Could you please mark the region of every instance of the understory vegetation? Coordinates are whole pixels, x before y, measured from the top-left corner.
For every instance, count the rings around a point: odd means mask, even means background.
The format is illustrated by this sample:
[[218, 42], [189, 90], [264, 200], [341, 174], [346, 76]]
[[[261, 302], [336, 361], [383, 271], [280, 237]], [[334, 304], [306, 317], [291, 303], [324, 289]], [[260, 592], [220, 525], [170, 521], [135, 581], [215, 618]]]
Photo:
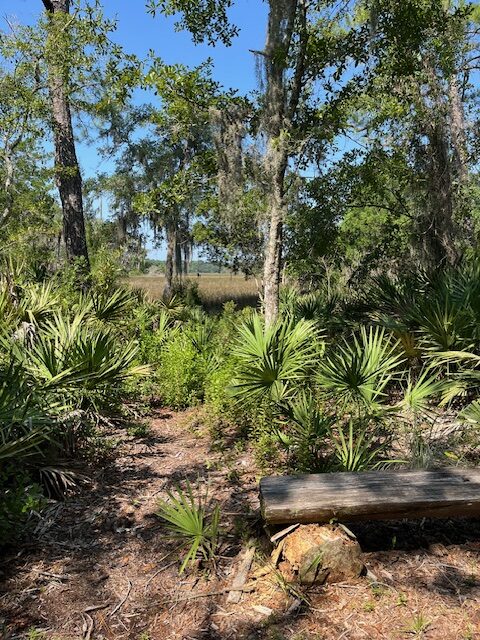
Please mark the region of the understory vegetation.
[[[109, 289], [93, 280], [87, 291], [71, 286], [75, 276], [67, 275], [45, 281], [34, 281], [24, 265], [6, 264], [1, 282], [1, 396], [1, 543], [15, 539], [19, 521], [33, 521], [45, 500], [64, 498], [83, 481], [73, 462], [82, 458], [88, 464], [112, 453], [115, 428], [138, 424], [144, 411], [154, 402], [176, 409], [195, 407], [197, 427], [209, 431], [215, 448], [232, 446], [232, 437], [240, 447], [253, 447], [257, 462], [264, 471], [287, 472], [365, 471], [394, 466], [410, 468], [477, 464], [480, 436], [480, 263], [473, 259], [461, 267], [428, 273], [405, 273], [403, 277], [375, 276], [354, 292], [347, 287], [306, 291], [289, 284], [282, 289], [279, 319], [267, 329], [258, 308], [236, 309], [234, 301], [225, 304], [222, 312], [212, 316], [180, 295], [153, 301], [142, 292], [111, 283]], [[214, 551], [214, 543], [203, 540], [204, 507], [196, 508], [191, 487], [179, 488], [159, 513], [180, 530], [183, 515], [198, 534], [182, 568], [200, 552], [206, 560]], [[217, 512], [208, 527], [218, 530]]]

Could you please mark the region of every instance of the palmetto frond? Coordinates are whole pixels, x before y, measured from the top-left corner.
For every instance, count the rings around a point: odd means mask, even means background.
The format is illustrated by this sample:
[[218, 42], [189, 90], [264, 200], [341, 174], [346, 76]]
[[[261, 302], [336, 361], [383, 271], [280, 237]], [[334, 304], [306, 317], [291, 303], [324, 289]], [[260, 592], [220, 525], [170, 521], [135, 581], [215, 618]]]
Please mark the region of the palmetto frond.
[[408, 377], [404, 391], [404, 395], [398, 406], [407, 410], [415, 415], [422, 414], [428, 417], [432, 417], [434, 413], [431, 408], [431, 401], [433, 397], [443, 395], [449, 386], [446, 380], [440, 380], [437, 373], [427, 366], [416, 379], [412, 378], [411, 373]]
[[111, 322], [121, 320], [131, 309], [135, 301], [135, 294], [128, 289], [117, 288], [112, 291], [103, 292], [93, 291], [90, 295], [91, 307], [94, 317], [99, 320]]
[[37, 285], [30, 285], [24, 288], [22, 297], [19, 305], [18, 314], [21, 320], [25, 321], [38, 326], [45, 322], [49, 318], [53, 315], [54, 311], [58, 306], [60, 301], [60, 296], [52, 287], [51, 283]]
[[336, 420], [335, 416], [325, 414], [319, 407], [314, 395], [310, 392], [301, 391], [294, 399], [286, 403], [282, 403], [279, 407], [284, 417], [279, 421], [280, 427], [274, 429], [273, 434], [276, 439], [283, 447], [296, 453], [297, 459], [297, 466], [306, 471], [314, 470], [318, 464], [319, 455], [325, 448], [325, 443], [332, 427]]
[[319, 335], [313, 324], [305, 320], [295, 323], [291, 320], [280, 320], [267, 329], [258, 315], [254, 315], [240, 327], [237, 340], [232, 352], [238, 363], [238, 370], [231, 390], [237, 397], [251, 400], [269, 397], [278, 401], [293, 384], [300, 384], [304, 380], [308, 370], [313, 366], [315, 351], [314, 347]]
[[470, 404], [459, 413], [458, 418], [463, 421], [475, 425], [480, 425], [480, 400], [476, 400]]
[[199, 555], [206, 560], [213, 559], [217, 545], [220, 514], [219, 505], [210, 508], [207, 495], [195, 498], [191, 485], [187, 480], [185, 491], [178, 486], [174, 491], [167, 491], [168, 500], [160, 500], [158, 514], [167, 524], [169, 530], [173, 536], [184, 540], [188, 546], [180, 570], [180, 574], [184, 571], [187, 565], [194, 562]]
[[383, 457], [387, 449], [387, 442], [379, 442], [376, 432], [370, 431], [368, 424], [362, 425], [355, 424], [354, 420], [349, 420], [348, 426], [348, 430], [344, 430], [341, 424], [338, 425], [335, 432], [331, 430], [331, 435], [334, 446], [334, 452], [338, 469], [342, 471], [358, 472], [387, 466], [396, 463], [404, 462], [399, 460], [388, 460]]
[[47, 322], [30, 348], [16, 349], [14, 353], [30, 376], [46, 390], [68, 393], [82, 397], [87, 390], [99, 391], [106, 388], [110, 385], [115, 386], [127, 377], [144, 374], [150, 371], [148, 367], [135, 365], [137, 346], [132, 342], [120, 346], [113, 332], [109, 329], [92, 325], [86, 321], [86, 313], [79, 313], [71, 320], [57, 314]]
[[434, 359], [434, 364], [451, 364], [455, 365], [455, 371], [450, 376], [449, 383], [444, 392], [442, 403], [445, 404], [449, 402], [455, 397], [465, 395], [469, 389], [480, 389], [480, 356], [469, 351], [448, 351], [438, 353]]
[[398, 354], [396, 341], [387, 336], [383, 329], [362, 327], [359, 336], [354, 335], [350, 340], [344, 340], [320, 361], [317, 371], [316, 379], [321, 389], [327, 394], [342, 402], [349, 403], [358, 403], [371, 407], [383, 399], [387, 385], [395, 378], [403, 361], [403, 357]]
[[0, 371], [0, 460], [4, 462], [8, 460], [19, 460], [39, 453], [41, 445], [49, 439], [51, 422], [44, 412], [37, 405], [23, 375], [21, 367], [11, 363], [6, 369]]

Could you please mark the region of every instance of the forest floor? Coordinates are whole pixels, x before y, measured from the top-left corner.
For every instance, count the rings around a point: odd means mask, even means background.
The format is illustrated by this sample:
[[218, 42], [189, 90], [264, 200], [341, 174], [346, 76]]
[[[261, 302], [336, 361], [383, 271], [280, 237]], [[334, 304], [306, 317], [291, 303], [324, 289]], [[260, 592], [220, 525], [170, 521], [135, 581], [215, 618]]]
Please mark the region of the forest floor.
[[[162, 410], [153, 415], [149, 436], [138, 439], [123, 433], [114, 460], [89, 471], [90, 483], [68, 501], [52, 504], [39, 520], [35, 537], [0, 560], [0, 639], [24, 639], [193, 640], [263, 639], [268, 640], [336, 640], [417, 638], [451, 640], [480, 639], [480, 522], [455, 520], [402, 523], [373, 523], [353, 528], [365, 553], [366, 565], [375, 582], [363, 577], [344, 583], [311, 588], [300, 601], [276, 575], [257, 580], [253, 591], [244, 593], [239, 604], [227, 603], [227, 589], [235, 576], [248, 539], [255, 538], [258, 549], [253, 571], [267, 554], [267, 541], [258, 512], [258, 473], [250, 453], [235, 447], [213, 452], [208, 436], [193, 428], [195, 412], [173, 413]], [[165, 528], [155, 514], [159, 497], [166, 497], [166, 490], [186, 479], [208, 485], [210, 496], [222, 506], [222, 532], [220, 552], [215, 568], [178, 573], [177, 541], [167, 540]]]

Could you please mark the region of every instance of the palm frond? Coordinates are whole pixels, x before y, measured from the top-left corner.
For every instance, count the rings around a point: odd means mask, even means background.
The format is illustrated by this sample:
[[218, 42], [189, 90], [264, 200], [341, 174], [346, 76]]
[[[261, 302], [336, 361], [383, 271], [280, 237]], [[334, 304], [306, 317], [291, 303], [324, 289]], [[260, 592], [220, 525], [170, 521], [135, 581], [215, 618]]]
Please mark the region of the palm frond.
[[397, 342], [386, 335], [384, 330], [377, 327], [368, 329], [362, 326], [359, 338], [355, 334], [350, 341], [344, 340], [320, 361], [317, 370], [316, 379], [321, 389], [328, 395], [339, 401], [347, 404], [352, 403], [372, 406], [385, 398], [385, 391], [389, 383], [397, 377], [404, 359], [402, 355], [398, 353]]
[[195, 498], [191, 485], [187, 480], [185, 490], [178, 486], [174, 491], [167, 491], [168, 500], [160, 500], [159, 505], [158, 515], [165, 521], [170, 532], [173, 536], [184, 540], [188, 546], [180, 570], [181, 574], [188, 564], [192, 564], [199, 555], [205, 560], [209, 560], [214, 557], [217, 545], [220, 514], [219, 505], [209, 508], [207, 495]]
[[100, 320], [110, 322], [117, 321], [124, 318], [132, 308], [135, 302], [135, 297], [131, 290], [118, 288], [111, 291], [92, 291], [91, 295], [91, 306], [94, 317]]
[[435, 415], [435, 411], [431, 407], [431, 401], [436, 396], [442, 396], [448, 389], [448, 382], [444, 379], [439, 379], [437, 372], [430, 367], [425, 367], [415, 380], [410, 373], [407, 379], [403, 397], [398, 406], [406, 409], [414, 415], [421, 414], [431, 418]]
[[262, 321], [258, 315], [254, 315], [239, 328], [237, 341], [232, 352], [238, 363], [238, 370], [230, 391], [240, 399], [259, 400], [266, 397], [277, 400], [282, 397], [291, 385], [301, 383], [314, 362], [314, 345], [319, 335], [312, 322], [303, 321], [296, 323], [290, 320], [280, 320], [270, 327], [264, 328]]
[[342, 471], [359, 472], [388, 466], [395, 463], [405, 462], [401, 460], [393, 460], [385, 459], [384, 456], [388, 446], [387, 442], [380, 443], [375, 432], [370, 432], [368, 423], [364, 426], [356, 424], [354, 420], [350, 419], [348, 425], [348, 431], [344, 430], [341, 424], [337, 425], [336, 431], [331, 430], [331, 436], [334, 447], [334, 452], [337, 463], [337, 468]]

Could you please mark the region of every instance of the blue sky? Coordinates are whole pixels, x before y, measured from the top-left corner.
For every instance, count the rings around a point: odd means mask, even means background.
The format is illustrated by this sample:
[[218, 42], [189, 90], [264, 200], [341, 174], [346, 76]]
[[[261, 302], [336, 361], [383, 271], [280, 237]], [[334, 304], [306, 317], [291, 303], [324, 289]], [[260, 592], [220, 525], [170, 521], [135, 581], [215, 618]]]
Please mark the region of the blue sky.
[[[154, 18], [146, 12], [143, 0], [102, 0], [106, 16], [117, 16], [118, 26], [114, 39], [128, 51], [144, 59], [151, 48], [168, 64], [179, 63], [194, 67], [210, 57], [214, 64], [214, 78], [227, 88], [235, 88], [242, 94], [254, 90], [256, 85], [254, 55], [249, 51], [262, 49], [264, 44], [267, 13], [267, 5], [261, 0], [238, 0], [230, 12], [231, 21], [240, 28], [240, 34], [234, 41], [231, 47], [202, 45], [194, 46], [188, 32], [176, 32], [174, 27], [175, 19], [165, 17], [159, 14]], [[6, 27], [5, 16], [21, 24], [30, 24], [35, 22], [43, 6], [41, 0], [0, 0], [0, 17], [2, 29]], [[99, 172], [107, 172], [109, 163], [100, 158], [95, 147], [79, 142], [78, 147], [78, 154], [84, 177], [92, 176]], [[164, 257], [162, 249], [150, 253], [156, 257]]]
[[[165, 17], [159, 14], [154, 18], [146, 12], [143, 0], [102, 0], [106, 16], [117, 16], [119, 25], [114, 39], [124, 46], [126, 51], [135, 53], [140, 57], [145, 57], [151, 48], [169, 64], [179, 62], [188, 65], [197, 65], [208, 57], [214, 58], [216, 79], [226, 86], [231, 86], [245, 92], [255, 88], [254, 59], [249, 49], [261, 49], [264, 43], [267, 11], [267, 5], [261, 0], [238, 0], [229, 12], [232, 22], [240, 28], [240, 34], [230, 48], [220, 45], [213, 47], [205, 45], [194, 46], [188, 32], [176, 32], [174, 28], [175, 19]], [[0, 0], [0, 18], [3, 22], [4, 16], [17, 17], [19, 23], [31, 23], [35, 21], [43, 6], [41, 0]]]

